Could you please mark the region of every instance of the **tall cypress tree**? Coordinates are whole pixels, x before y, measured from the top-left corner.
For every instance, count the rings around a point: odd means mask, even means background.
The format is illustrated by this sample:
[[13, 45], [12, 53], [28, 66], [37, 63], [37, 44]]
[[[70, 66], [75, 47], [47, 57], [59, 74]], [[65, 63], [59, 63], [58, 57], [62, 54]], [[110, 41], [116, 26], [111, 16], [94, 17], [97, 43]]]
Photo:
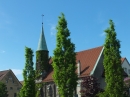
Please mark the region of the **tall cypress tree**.
[[121, 66], [121, 58], [120, 53], [122, 52], [118, 49], [120, 49], [120, 41], [115, 37], [117, 36], [115, 31], [114, 24], [112, 20], [109, 21], [110, 26], [109, 28], [105, 30], [106, 34], [106, 37], [104, 47], [104, 61], [103, 61], [105, 72], [105, 81], [107, 85], [105, 89], [105, 92], [103, 94], [105, 95], [102, 97], [123, 97], [123, 70]]
[[0, 97], [8, 97], [8, 93], [6, 85], [4, 83], [0, 82]]
[[35, 72], [33, 66], [33, 50], [32, 52], [31, 48], [25, 47], [25, 60], [26, 58], [25, 68], [23, 69], [23, 73], [24, 81], [23, 86], [20, 91], [20, 97], [35, 97]]
[[73, 93], [76, 88], [77, 84], [77, 80], [78, 78], [76, 72], [75, 74], [76, 68], [76, 60], [75, 45], [72, 43], [70, 37], [69, 39], [70, 33], [67, 27], [67, 22], [63, 13], [62, 14], [59, 18], [58, 24], [56, 28], [57, 29], [56, 46], [55, 51], [54, 49], [53, 63], [54, 73], [53, 77], [55, 82], [58, 87], [58, 92], [59, 90], [60, 97], [73, 97]]

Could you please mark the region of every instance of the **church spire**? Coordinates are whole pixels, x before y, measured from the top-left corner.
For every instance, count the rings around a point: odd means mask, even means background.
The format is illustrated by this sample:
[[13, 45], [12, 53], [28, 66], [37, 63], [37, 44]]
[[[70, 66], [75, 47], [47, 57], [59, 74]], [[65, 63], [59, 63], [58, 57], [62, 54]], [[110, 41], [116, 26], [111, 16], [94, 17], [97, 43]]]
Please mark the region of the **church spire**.
[[[43, 25], [43, 21], [42, 22], [42, 29], [39, 41], [38, 46], [36, 53], [36, 73], [37, 77], [35, 78], [39, 78], [39, 77], [43, 79], [46, 75], [49, 69], [49, 60], [48, 62], [49, 58], [48, 55], [49, 57], [49, 52], [47, 48], [46, 42], [44, 34]], [[42, 20], [43, 20], [43, 16], [45, 15], [42, 15]]]
[[[37, 51], [42, 50], [47, 50], [48, 51], [45, 38], [44, 34], [43, 25], [43, 20], [42, 23], [42, 29], [39, 41]], [[43, 14], [42, 17], [44, 16]]]

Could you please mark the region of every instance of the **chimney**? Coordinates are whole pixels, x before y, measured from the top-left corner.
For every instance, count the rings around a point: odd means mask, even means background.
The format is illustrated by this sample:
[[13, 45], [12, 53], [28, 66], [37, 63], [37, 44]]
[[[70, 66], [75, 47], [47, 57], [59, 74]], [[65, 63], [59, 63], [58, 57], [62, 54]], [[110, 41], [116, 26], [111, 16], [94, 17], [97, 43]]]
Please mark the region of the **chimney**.
[[81, 64], [79, 59], [78, 62], [77, 66], [78, 68], [77, 67], [78, 71], [78, 77], [80, 75], [81, 69]]

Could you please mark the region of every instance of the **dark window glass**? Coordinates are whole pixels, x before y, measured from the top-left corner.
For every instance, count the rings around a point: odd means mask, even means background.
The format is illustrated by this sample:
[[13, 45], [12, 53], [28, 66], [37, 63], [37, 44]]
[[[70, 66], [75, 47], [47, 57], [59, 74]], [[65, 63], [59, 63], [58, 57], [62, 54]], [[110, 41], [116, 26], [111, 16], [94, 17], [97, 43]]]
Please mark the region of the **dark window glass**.
[[17, 96], [15, 92], [14, 95], [14, 97], [16, 97]]
[[10, 90], [13, 90], [13, 87], [10, 87]]

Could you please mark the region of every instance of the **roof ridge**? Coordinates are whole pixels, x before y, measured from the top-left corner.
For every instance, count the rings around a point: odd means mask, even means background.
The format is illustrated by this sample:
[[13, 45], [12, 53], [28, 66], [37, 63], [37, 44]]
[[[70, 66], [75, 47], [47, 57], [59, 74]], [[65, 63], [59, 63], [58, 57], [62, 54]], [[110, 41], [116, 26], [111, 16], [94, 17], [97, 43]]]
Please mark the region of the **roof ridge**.
[[1, 81], [4, 77], [10, 70], [3, 70], [5, 71], [0, 71], [0, 76], [1, 74], [0, 79]]
[[3, 70], [1, 71], [0, 72], [10, 71], [8, 70]]
[[102, 47], [104, 46], [97, 46], [99, 47], [89, 48], [89, 49], [76, 52], [77, 53], [87, 51], [95, 49]]

